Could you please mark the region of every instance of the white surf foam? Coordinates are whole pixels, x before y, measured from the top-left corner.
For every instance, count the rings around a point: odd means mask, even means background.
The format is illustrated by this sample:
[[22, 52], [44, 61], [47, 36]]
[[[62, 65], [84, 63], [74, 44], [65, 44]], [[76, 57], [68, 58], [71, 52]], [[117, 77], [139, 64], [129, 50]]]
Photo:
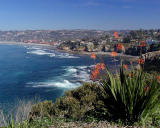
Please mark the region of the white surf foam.
[[46, 55], [52, 57], [61, 58], [59, 59], [72, 58], [80, 58], [77, 56], [75, 56], [71, 54], [65, 53], [61, 53], [53, 51], [55, 50], [46, 49], [42, 47], [32, 46], [28, 46], [30, 47], [27, 47], [28, 52], [26, 53], [30, 54], [41, 55]]
[[65, 53], [58, 53], [57, 56], [59, 58], [63, 58], [61, 59], [66, 58], [80, 58], [71, 54]]
[[55, 55], [56, 54], [52, 53], [42, 50], [35, 50], [27, 52], [29, 54], [42, 55], [47, 55], [51, 57], [54, 57]]
[[39, 47], [27, 47], [28, 50], [38, 50], [42, 48]]
[[87, 82], [91, 81], [90, 80], [89, 75], [90, 77], [89, 73], [90, 73], [91, 66], [68, 66], [67, 68], [66, 66], [67, 75], [71, 75], [72, 77], [78, 81]]
[[63, 74], [62, 75], [51, 78], [47, 78], [49, 79], [41, 82], [33, 82], [27, 83], [27, 87], [41, 88], [42, 87], [49, 88], [58, 87], [56, 88], [68, 89], [72, 89], [77, 87], [81, 85], [83, 81], [84, 82], [90, 82], [89, 76], [90, 70], [90, 66], [64, 66], [66, 67], [62, 67], [66, 72]]
[[49, 81], [39, 82], [33, 82], [27, 83], [27, 87], [31, 87], [29, 86], [36, 88], [44, 87], [47, 88], [52, 87], [56, 87], [66, 89], [70, 89], [75, 88], [81, 84], [79, 83], [73, 83], [67, 80], [61, 80], [57, 81], [51, 80], [47, 80]]
[[72, 73], [78, 72], [77, 71], [77, 69], [75, 68], [69, 68], [68, 71]]

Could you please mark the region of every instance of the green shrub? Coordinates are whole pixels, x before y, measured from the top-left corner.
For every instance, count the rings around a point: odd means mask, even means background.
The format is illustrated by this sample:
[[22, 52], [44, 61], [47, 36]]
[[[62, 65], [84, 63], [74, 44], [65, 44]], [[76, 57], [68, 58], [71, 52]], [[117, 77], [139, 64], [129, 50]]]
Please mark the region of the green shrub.
[[24, 121], [20, 123], [16, 123], [16, 125], [11, 118], [11, 120], [9, 124], [8, 125], [8, 126], [2, 128], [47, 128], [55, 123], [51, 118], [45, 118], [37, 119], [39, 118], [35, 119], [31, 122], [30, 122], [27, 120]]
[[57, 99], [55, 103], [54, 104], [50, 101], [39, 102], [39, 103], [33, 106], [31, 114], [31, 118], [38, 117], [53, 117], [69, 119], [76, 120], [86, 120], [90, 119], [90, 120], [95, 117], [100, 119], [100, 118], [106, 111], [104, 107], [103, 109], [104, 104], [102, 100], [101, 101], [102, 97], [103, 91], [101, 87], [95, 84], [89, 83], [84, 83], [82, 86], [74, 90], [65, 92], [64, 96]]
[[53, 105], [52, 101], [46, 101], [48, 100], [41, 102], [36, 103], [38, 104], [33, 105], [31, 115], [30, 113], [30, 118], [33, 118], [34, 116], [37, 117], [52, 117], [50, 116], [54, 114], [52, 107], [53, 109]]
[[[91, 83], [85, 83], [80, 87], [70, 91], [65, 92], [64, 96], [57, 99], [55, 103], [53, 103], [50, 101], [39, 102], [39, 103], [33, 106], [30, 118], [31, 122], [35, 120], [44, 118], [46, 117], [50, 119], [63, 119], [66, 121], [76, 120], [81, 121], [105, 120], [111, 121], [116, 122], [114, 121], [119, 121], [128, 124], [133, 124], [137, 122], [145, 123], [154, 126], [158, 126], [160, 121], [159, 114], [160, 110], [158, 109], [160, 106], [160, 101], [158, 98], [160, 90], [160, 85], [155, 77], [155, 75], [151, 75], [140, 70], [132, 70], [130, 73], [126, 72], [122, 69], [120, 69], [120, 74], [116, 74], [112, 75], [107, 69], [107, 74], [106, 78], [99, 82], [99, 84]], [[129, 74], [132, 73], [132, 75]]]
[[159, 127], [160, 125], [160, 108], [158, 108], [156, 112], [152, 113], [149, 117], [146, 122], [146, 126], [147, 125], [150, 127], [154, 127], [152, 126], [157, 127]]
[[105, 106], [109, 114], [107, 118], [111, 119], [112, 120], [122, 120], [123, 122], [127, 122], [132, 124], [138, 121], [144, 121], [157, 110], [160, 106], [160, 101], [158, 98], [160, 90], [160, 84], [158, 83], [156, 78], [149, 77], [151, 78], [149, 80], [147, 75], [142, 71], [132, 71], [132, 74], [130, 78], [127, 72], [126, 74], [122, 68], [120, 70], [120, 75], [113, 76], [107, 69], [107, 71], [109, 78], [109, 80], [105, 80], [101, 81], [101, 85], [104, 89], [105, 92], [108, 97], [104, 98], [105, 104]]

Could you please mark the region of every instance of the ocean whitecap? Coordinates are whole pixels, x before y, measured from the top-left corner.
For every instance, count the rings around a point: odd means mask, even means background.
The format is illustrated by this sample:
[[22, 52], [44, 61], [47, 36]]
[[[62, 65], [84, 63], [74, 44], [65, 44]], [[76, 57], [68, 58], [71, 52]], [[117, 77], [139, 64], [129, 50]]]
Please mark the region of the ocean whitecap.
[[52, 53], [42, 50], [35, 50], [27, 52], [29, 54], [42, 55], [47, 55], [51, 57], [56, 56], [54, 55], [56, 54]]
[[78, 83], [73, 83], [68, 80], [60, 80], [54, 81], [56, 80], [47, 80], [49, 81], [39, 82], [33, 82], [27, 83], [27, 87], [32, 87], [36, 88], [45, 87], [45, 88], [54, 87], [62, 88], [65, 89], [63, 88], [70, 89], [75, 88], [81, 84], [77, 82]]

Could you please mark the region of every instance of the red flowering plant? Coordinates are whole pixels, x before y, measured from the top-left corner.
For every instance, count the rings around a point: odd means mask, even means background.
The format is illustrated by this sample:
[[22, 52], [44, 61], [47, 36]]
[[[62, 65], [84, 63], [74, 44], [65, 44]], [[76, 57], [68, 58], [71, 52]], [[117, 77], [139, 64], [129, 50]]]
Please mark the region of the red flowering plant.
[[90, 56], [90, 58], [94, 59], [95, 61], [96, 57], [94, 53], [93, 52]]
[[116, 52], [112, 52], [111, 51], [110, 56], [114, 57], [118, 55], [117, 54]]
[[[93, 69], [90, 74], [90, 79], [94, 81], [97, 80], [98, 76], [100, 76], [101, 71], [105, 70], [105, 64], [103, 62], [95, 64]], [[93, 52], [90, 56], [90, 58], [94, 59], [94, 62], [96, 58], [96, 57], [94, 53]], [[95, 62], [95, 63], [96, 63], [97, 62]]]
[[140, 60], [140, 57], [137, 61], [138, 64], [140, 64], [144, 65], [145, 61], [145, 60], [141, 58]]
[[125, 64], [123, 64], [123, 68], [126, 70], [128, 70], [128, 66]]
[[119, 43], [117, 44], [116, 45], [116, 51], [118, 52], [122, 52], [124, 48], [123, 44]]
[[116, 32], [114, 32], [113, 35], [115, 39], [118, 39], [118, 33]]
[[[150, 115], [152, 115], [160, 106], [159, 94], [160, 90], [160, 76], [155, 77], [152, 79], [148, 79], [148, 75], [143, 70], [137, 70], [134, 68], [130, 69], [129, 70], [128, 65], [124, 64], [121, 61], [121, 64], [120, 73], [114, 74], [110, 73], [107, 67], [104, 63], [101, 63], [95, 64], [94, 68], [91, 72], [90, 78], [93, 80], [97, 79], [99, 83], [99, 85], [103, 88], [103, 92], [102, 93], [106, 95], [103, 99], [105, 107], [107, 111], [106, 113], [107, 113], [104, 118], [108, 118], [114, 120], [120, 120], [132, 124], [139, 121], [145, 123], [145, 119], [146, 121]], [[142, 65], [146, 62], [145, 61], [144, 59], [140, 57], [137, 61], [138, 64]], [[106, 74], [105, 78], [101, 79], [100, 74], [102, 70], [106, 72]], [[117, 52], [111, 52], [110, 56], [114, 58], [117, 56]], [[117, 48], [120, 49], [122, 45], [117, 45]], [[132, 62], [129, 63], [132, 65]]]
[[157, 80], [159, 84], [160, 82], [160, 74], [158, 77], [157, 75]]
[[141, 41], [139, 46], [141, 47], [145, 47], [146, 46], [146, 42], [145, 41]]

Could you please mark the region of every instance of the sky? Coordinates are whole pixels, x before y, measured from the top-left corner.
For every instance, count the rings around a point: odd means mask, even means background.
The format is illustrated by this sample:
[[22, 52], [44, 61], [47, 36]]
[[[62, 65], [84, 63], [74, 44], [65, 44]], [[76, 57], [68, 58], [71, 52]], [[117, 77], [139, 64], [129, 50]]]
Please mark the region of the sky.
[[138, 29], [153, 29], [160, 28], [160, 0], [0, 0], [0, 30], [41, 30], [49, 30], [72, 29], [90, 29], [107, 30]]

